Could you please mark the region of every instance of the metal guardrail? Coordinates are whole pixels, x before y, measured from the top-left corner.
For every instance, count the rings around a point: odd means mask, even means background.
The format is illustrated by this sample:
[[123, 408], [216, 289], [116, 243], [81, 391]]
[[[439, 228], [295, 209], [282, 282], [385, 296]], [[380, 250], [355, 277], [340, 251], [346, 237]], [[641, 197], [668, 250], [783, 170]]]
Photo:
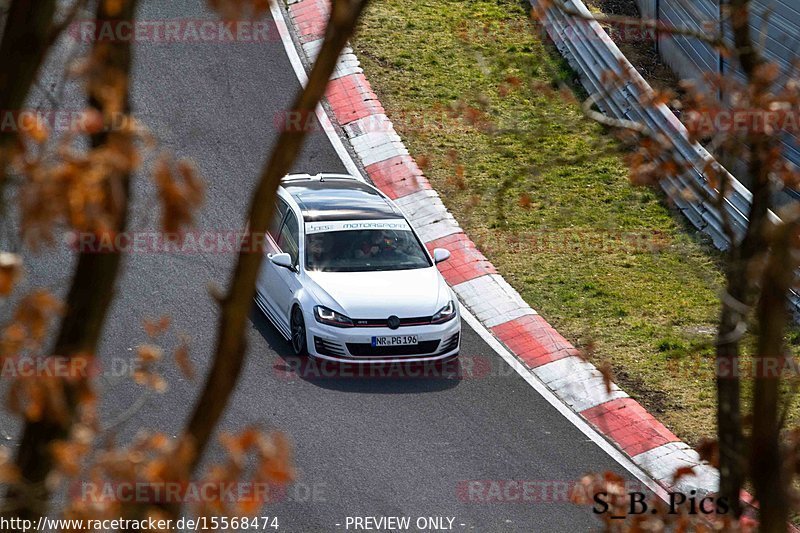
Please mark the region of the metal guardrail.
[[[717, 194], [704, 177], [703, 169], [711, 165], [730, 180], [732, 190], [724, 202], [724, 208], [738, 239], [744, 234], [752, 198], [748, 189], [717, 162], [709, 152], [698, 143], [689, 141], [687, 129], [665, 104], [644, 104], [653, 90], [627, 59], [597, 21], [585, 19], [592, 15], [581, 0], [562, 0], [568, 10], [580, 13], [583, 17], [567, 14], [549, 1], [541, 21], [558, 50], [578, 74], [583, 86], [603, 112], [610, 117], [641, 123], [654, 132], [672, 140], [676, 159], [689, 170], [680, 175], [663, 179], [660, 184], [682, 213], [698, 230], [709, 236], [717, 249], [726, 250], [730, 244], [717, 208], [698, 195], [692, 198], [680, 192], [700, 187], [712, 195]], [[790, 297], [795, 316], [800, 316], [800, 296], [793, 290]], [[610, 88], [606, 81], [609, 72], [613, 72], [621, 82]], [[529, 0], [533, 7], [540, 7], [537, 0]]]

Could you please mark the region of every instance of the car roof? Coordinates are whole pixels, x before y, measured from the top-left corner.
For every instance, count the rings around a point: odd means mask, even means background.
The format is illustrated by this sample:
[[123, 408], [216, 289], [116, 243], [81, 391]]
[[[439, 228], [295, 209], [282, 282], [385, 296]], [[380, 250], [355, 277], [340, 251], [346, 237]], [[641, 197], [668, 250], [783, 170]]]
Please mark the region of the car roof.
[[315, 176], [289, 177], [282, 182], [282, 188], [291, 195], [298, 205], [305, 221], [360, 220], [404, 218], [401, 212], [373, 187], [353, 177], [337, 175], [319, 175]]

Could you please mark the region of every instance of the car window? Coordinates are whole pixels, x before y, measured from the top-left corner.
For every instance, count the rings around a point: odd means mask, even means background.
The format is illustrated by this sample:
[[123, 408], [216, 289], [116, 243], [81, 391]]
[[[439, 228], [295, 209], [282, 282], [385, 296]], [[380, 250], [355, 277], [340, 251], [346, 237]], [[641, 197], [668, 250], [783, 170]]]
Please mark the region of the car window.
[[430, 261], [421, 244], [410, 229], [381, 228], [377, 229], [361, 230], [306, 232], [306, 268], [310, 270], [342, 272], [405, 270], [424, 268], [432, 266]]
[[271, 221], [268, 228], [268, 232], [276, 242], [278, 241], [279, 233], [282, 221], [288, 209], [288, 205], [286, 202], [279, 198], [276, 203]]
[[281, 250], [283, 252], [289, 253], [292, 258], [293, 264], [297, 265], [299, 253], [299, 229], [297, 219], [293, 212], [290, 212], [281, 228], [278, 240], [278, 246]]

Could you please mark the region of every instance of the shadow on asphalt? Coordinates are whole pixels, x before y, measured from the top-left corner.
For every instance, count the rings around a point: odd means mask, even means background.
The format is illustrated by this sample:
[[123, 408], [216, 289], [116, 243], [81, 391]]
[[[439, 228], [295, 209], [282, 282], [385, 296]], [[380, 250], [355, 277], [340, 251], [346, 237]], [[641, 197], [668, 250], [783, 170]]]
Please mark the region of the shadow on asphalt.
[[358, 365], [321, 361], [306, 357], [300, 358], [293, 355], [290, 345], [280, 334], [257, 307], [253, 305], [250, 315], [252, 323], [278, 357], [274, 358], [273, 370], [278, 380], [301, 380], [322, 388], [344, 392], [361, 393], [390, 394], [437, 392], [456, 387], [464, 377], [462, 365], [458, 359], [436, 364]]

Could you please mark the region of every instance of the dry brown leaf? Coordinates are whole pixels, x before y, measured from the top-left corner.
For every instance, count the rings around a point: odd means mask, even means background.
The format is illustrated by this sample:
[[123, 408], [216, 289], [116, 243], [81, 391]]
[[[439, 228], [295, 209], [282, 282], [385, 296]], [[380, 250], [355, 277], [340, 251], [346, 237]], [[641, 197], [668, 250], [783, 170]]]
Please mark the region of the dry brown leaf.
[[143, 326], [147, 335], [152, 339], [156, 338], [162, 335], [167, 331], [171, 324], [171, 318], [168, 316], [163, 316], [157, 319], [153, 319], [145, 318], [143, 321]]
[[9, 296], [22, 276], [23, 269], [22, 264], [22, 258], [17, 254], [6, 252], [0, 252], [0, 296]]
[[185, 377], [190, 380], [194, 380], [195, 376], [195, 368], [190, 359], [189, 344], [189, 337], [186, 335], [180, 335], [180, 343], [174, 352], [174, 356], [177, 366]]

